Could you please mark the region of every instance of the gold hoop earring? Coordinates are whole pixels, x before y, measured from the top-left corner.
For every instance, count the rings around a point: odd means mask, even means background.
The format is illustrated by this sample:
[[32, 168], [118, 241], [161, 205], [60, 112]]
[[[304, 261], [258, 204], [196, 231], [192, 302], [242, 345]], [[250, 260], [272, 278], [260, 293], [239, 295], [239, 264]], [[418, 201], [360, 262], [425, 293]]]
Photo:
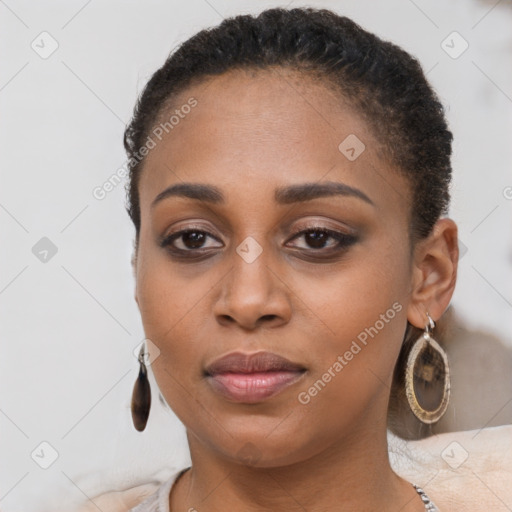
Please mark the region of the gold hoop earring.
[[143, 342], [138, 358], [140, 366], [138, 377], [134, 385], [132, 394], [131, 407], [132, 420], [136, 430], [140, 432], [145, 429], [149, 415], [151, 403], [151, 390], [144, 358], [144, 351], [145, 345]]
[[432, 336], [435, 323], [427, 312], [428, 322], [425, 327], [424, 333], [416, 340], [408, 356], [405, 377], [405, 390], [409, 405], [415, 416], [424, 423], [431, 424], [439, 421], [445, 412], [449, 401], [450, 391], [450, 380], [448, 359], [445, 351]]

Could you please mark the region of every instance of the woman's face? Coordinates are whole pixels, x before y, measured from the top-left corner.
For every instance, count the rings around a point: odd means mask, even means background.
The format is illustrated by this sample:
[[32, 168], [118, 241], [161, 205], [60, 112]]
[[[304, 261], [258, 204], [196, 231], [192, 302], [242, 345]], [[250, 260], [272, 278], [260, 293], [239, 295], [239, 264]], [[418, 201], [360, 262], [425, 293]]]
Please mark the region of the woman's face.
[[[150, 134], [156, 145], [148, 153], [140, 183], [141, 229], [136, 265], [136, 295], [146, 335], [161, 352], [151, 365], [163, 396], [187, 428], [190, 441], [219, 456], [268, 467], [298, 462], [360, 435], [385, 432], [387, 405], [393, 370], [405, 332], [412, 280], [410, 248], [408, 236], [410, 191], [406, 180], [379, 156], [376, 140], [362, 118], [325, 87], [293, 73], [281, 69], [255, 73], [231, 72], [211, 79], [182, 93], [164, 120], [176, 116], [165, 128]], [[247, 355], [268, 351], [291, 361], [295, 367], [250, 368], [223, 367], [207, 375], [207, 368], [217, 359], [235, 351]], [[170, 193], [154, 202], [165, 189], [186, 183], [205, 194], [199, 200], [197, 192]]]

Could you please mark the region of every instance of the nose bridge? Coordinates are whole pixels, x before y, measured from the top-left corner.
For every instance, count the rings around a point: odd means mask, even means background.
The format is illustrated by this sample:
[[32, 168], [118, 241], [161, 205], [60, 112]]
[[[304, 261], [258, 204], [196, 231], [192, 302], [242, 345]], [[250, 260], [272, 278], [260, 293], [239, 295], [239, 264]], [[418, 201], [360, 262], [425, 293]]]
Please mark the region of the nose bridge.
[[232, 265], [233, 270], [229, 284], [228, 293], [232, 298], [236, 298], [239, 304], [253, 304], [258, 307], [268, 299], [272, 292], [272, 280], [269, 275], [270, 255], [270, 250], [262, 240], [259, 243], [253, 236], [247, 236], [235, 249], [232, 256]]
[[275, 322], [278, 317], [285, 321], [289, 314], [289, 308], [288, 299], [273, 268], [272, 257], [272, 250], [261, 240], [257, 241], [255, 237], [248, 236], [234, 249], [231, 255], [231, 271], [226, 278], [216, 312], [219, 318], [230, 318], [245, 327], [253, 327], [262, 318], [271, 319]]

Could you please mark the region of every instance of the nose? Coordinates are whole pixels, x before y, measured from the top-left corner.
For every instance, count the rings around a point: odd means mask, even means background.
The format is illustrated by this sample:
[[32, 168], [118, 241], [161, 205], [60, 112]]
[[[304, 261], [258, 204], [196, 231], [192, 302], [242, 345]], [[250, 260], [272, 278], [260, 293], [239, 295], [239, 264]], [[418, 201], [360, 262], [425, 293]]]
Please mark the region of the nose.
[[232, 258], [232, 268], [222, 281], [221, 292], [214, 306], [214, 313], [218, 322], [223, 326], [237, 325], [245, 330], [253, 330], [259, 327], [277, 327], [289, 322], [292, 309], [290, 301], [290, 291], [285, 282], [284, 276], [280, 275], [279, 266], [270, 262], [270, 250], [265, 250], [253, 261], [247, 261], [234, 251]]

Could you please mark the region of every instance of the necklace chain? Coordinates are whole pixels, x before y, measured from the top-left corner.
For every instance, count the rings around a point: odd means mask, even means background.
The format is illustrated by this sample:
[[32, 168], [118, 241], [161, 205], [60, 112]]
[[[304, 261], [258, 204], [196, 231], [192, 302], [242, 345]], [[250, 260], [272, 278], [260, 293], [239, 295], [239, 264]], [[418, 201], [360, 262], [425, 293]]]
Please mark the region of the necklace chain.
[[415, 489], [420, 496], [425, 506], [425, 510], [431, 512], [439, 512], [439, 510], [436, 506], [430, 499], [422, 488], [415, 484], [412, 484]]

